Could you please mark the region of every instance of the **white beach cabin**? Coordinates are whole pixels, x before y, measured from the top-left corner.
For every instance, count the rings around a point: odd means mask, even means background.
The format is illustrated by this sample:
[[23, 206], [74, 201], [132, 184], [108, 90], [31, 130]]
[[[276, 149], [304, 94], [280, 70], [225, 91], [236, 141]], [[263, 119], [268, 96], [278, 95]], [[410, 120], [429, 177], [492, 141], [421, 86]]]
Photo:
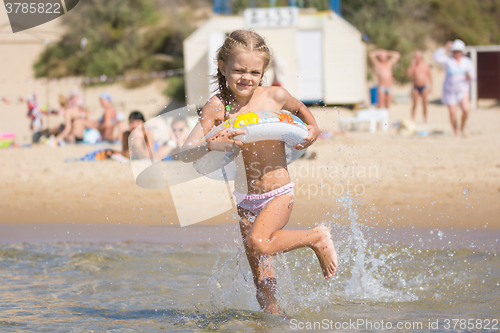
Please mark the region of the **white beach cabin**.
[[366, 47], [360, 32], [335, 12], [331, 11], [317, 12], [310, 9], [303, 10], [296, 7], [276, 7], [272, 8], [256, 8], [246, 9], [243, 15], [214, 15], [184, 41], [184, 61], [187, 103], [202, 106], [211, 97], [216, 86], [212, 84], [212, 77], [216, 72], [215, 54], [226, 36], [235, 29], [251, 28], [265, 38], [275, 57], [276, 66], [268, 70], [264, 78], [265, 85], [271, 85], [276, 73], [282, 86], [288, 90], [293, 96], [306, 103], [317, 103], [333, 105], [354, 104], [367, 101], [367, 75]]

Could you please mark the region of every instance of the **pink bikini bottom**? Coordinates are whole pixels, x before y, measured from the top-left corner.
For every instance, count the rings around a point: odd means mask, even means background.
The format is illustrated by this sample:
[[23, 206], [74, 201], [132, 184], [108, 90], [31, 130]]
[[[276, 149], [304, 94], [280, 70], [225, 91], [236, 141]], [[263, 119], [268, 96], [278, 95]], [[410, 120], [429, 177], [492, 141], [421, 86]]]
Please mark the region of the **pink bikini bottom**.
[[238, 207], [246, 210], [252, 213], [253, 215], [257, 215], [268, 205], [270, 201], [279, 196], [286, 194], [291, 194], [293, 197], [294, 193], [293, 188], [295, 184], [294, 183], [290, 183], [277, 189], [261, 194], [243, 194], [235, 191], [233, 193], [236, 198], [238, 203]]

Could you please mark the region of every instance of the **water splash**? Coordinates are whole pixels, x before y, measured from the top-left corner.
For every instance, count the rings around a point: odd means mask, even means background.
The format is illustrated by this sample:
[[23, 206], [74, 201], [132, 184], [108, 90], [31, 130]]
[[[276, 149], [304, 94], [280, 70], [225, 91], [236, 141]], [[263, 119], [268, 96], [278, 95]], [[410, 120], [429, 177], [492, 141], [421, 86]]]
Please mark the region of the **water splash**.
[[208, 281], [208, 285], [210, 293], [210, 303], [214, 312], [219, 312], [225, 309], [244, 308], [258, 311], [260, 309], [255, 297], [255, 289], [251, 272], [246, 257], [239, 231], [235, 229], [233, 233], [233, 242], [227, 249], [219, 249], [217, 261], [215, 263], [212, 270], [212, 275]]
[[[306, 248], [274, 256], [273, 267], [278, 280], [278, 296], [281, 305], [287, 314], [301, 313], [305, 309], [316, 312], [335, 304], [349, 303], [362, 301], [389, 302], [411, 301], [417, 299], [407, 287], [409, 283], [400, 270], [402, 261], [412, 260], [413, 252], [399, 247], [378, 244], [364, 235], [369, 228], [358, 222], [358, 214], [353, 198], [346, 194], [340, 198], [336, 198], [339, 208], [347, 213], [347, 219], [341, 219], [338, 214], [323, 223], [333, 231], [339, 258], [340, 266], [337, 275], [325, 281], [322, 276], [321, 270], [314, 252]], [[209, 287], [211, 294], [211, 301], [214, 312], [229, 308], [245, 308], [258, 311], [252, 275], [246, 257], [239, 232], [235, 230], [233, 243], [228, 251], [233, 254], [220, 253], [209, 280]]]
[[[414, 297], [411, 295], [405, 295], [399, 287], [406, 284], [402, 278], [398, 281], [394, 281], [393, 277], [400, 274], [394, 275], [391, 263], [401, 254], [393, 252], [389, 249], [385, 251], [381, 244], [375, 243], [373, 247], [368, 246], [368, 242], [363, 232], [364, 226], [358, 222], [358, 214], [354, 207], [354, 201], [352, 197], [345, 193], [344, 196], [336, 199], [337, 203], [343, 208], [347, 210], [351, 234], [347, 241], [344, 245], [345, 249], [342, 253], [342, 260], [345, 266], [350, 266], [350, 277], [343, 283], [345, 295], [353, 300], [360, 299], [365, 299], [381, 301], [385, 301], [390, 300], [394, 301], [409, 300]], [[392, 284], [394, 288], [389, 288], [387, 284]]]

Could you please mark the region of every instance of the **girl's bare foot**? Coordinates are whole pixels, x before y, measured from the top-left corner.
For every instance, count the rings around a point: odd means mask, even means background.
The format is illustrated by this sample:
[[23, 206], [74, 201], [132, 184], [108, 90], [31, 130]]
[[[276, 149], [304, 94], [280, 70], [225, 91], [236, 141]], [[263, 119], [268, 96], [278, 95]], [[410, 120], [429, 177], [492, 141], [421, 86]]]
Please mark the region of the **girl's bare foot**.
[[325, 225], [321, 225], [314, 229], [314, 230], [318, 232], [319, 234], [318, 240], [311, 247], [315, 252], [317, 256], [321, 266], [325, 279], [329, 279], [335, 274], [338, 264], [337, 253], [336, 253], [329, 229]]

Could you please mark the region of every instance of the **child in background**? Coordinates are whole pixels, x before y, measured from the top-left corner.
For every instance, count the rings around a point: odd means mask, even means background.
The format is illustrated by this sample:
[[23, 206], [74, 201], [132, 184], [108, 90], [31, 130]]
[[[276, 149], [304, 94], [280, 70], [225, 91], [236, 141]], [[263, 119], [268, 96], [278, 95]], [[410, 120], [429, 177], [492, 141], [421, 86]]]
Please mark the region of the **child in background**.
[[[257, 290], [257, 299], [262, 309], [267, 313], [278, 314], [280, 309], [276, 299], [276, 279], [272, 264], [272, 256], [303, 247], [308, 247], [314, 250], [317, 256], [325, 278], [331, 278], [337, 270], [337, 257], [331, 237], [329, 229], [323, 225], [310, 230], [282, 230], [288, 221], [292, 210], [294, 198], [293, 185], [288, 174], [284, 143], [280, 141], [263, 141], [247, 144], [238, 141], [233, 138], [245, 132], [241, 130], [231, 131], [228, 127], [207, 140], [206, 147], [192, 154], [191, 159], [196, 159], [212, 150], [225, 151], [232, 145], [240, 146], [245, 168], [237, 171], [235, 188], [245, 193], [234, 193], [243, 200], [237, 205], [243, 242], [250, 265]], [[238, 30], [231, 33], [225, 40], [217, 55], [218, 67], [217, 78], [219, 93], [211, 98], [201, 111], [200, 120], [204, 135], [226, 120], [248, 112], [263, 110], [287, 110], [298, 116], [308, 125], [309, 135], [304, 138], [305, 143], [296, 145], [295, 149], [304, 149], [314, 143], [318, 136], [319, 131], [312, 113], [305, 105], [293, 97], [282, 87], [262, 87], [262, 78], [271, 58], [271, 53], [263, 38], [253, 31]], [[247, 179], [242, 182], [238, 183], [238, 179]]]
[[[129, 130], [124, 132], [122, 136], [122, 150], [121, 155], [127, 158], [131, 158], [129, 150], [129, 138], [133, 131], [137, 128], [142, 127], [142, 132], [135, 132], [138, 134], [132, 137], [137, 137], [137, 143], [134, 147], [134, 155], [132, 158], [152, 158], [152, 152], [154, 149], [154, 138], [151, 132], [146, 130], [144, 126], [145, 120], [144, 115], [139, 111], [133, 111], [129, 116]], [[149, 144], [153, 141], [153, 145]]]

